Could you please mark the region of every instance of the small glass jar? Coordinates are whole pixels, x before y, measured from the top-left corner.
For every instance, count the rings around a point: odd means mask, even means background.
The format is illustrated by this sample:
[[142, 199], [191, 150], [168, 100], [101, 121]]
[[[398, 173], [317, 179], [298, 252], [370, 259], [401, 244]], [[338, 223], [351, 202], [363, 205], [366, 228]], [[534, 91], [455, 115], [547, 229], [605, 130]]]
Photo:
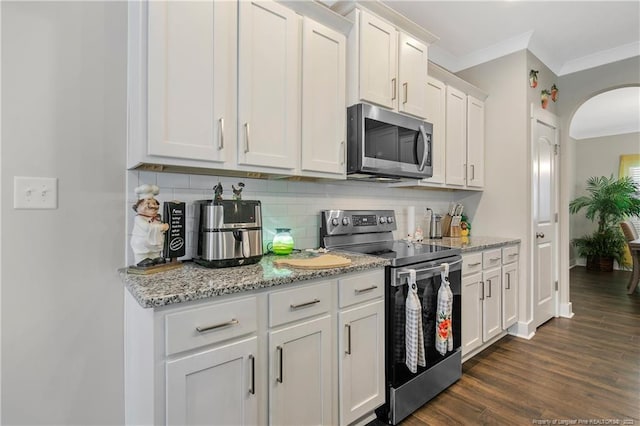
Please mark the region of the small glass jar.
[[290, 228], [276, 228], [276, 234], [273, 238], [272, 243], [272, 251], [277, 255], [288, 255], [293, 251], [294, 247], [294, 240], [290, 232]]

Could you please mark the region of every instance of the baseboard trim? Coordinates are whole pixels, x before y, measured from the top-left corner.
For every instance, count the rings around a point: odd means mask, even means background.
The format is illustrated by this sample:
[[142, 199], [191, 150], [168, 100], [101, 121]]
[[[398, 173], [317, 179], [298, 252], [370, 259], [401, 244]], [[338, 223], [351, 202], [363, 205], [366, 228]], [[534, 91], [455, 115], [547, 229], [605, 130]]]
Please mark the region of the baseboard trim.
[[560, 312], [560, 317], [569, 318], [573, 318], [574, 314], [572, 310], [572, 305], [571, 301], [566, 303], [561, 303], [559, 308]]
[[533, 326], [533, 322], [529, 321], [525, 322], [519, 321], [508, 329], [508, 333], [511, 335], [529, 340], [535, 335], [536, 328]]

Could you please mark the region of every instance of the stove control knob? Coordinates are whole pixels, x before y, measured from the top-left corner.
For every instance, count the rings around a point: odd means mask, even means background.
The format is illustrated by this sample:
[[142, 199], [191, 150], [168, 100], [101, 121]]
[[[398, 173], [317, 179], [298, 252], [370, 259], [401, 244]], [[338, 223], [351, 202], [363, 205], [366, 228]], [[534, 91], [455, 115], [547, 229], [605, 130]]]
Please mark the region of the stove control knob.
[[379, 219], [379, 223], [381, 224], [385, 224], [387, 222], [387, 218], [383, 216], [382, 215]]
[[394, 223], [394, 218], [390, 216], [391, 217], [387, 217], [387, 223], [391, 223], [390, 224]]
[[342, 224], [345, 226], [348, 226], [350, 222], [348, 217], [344, 217], [342, 220]]
[[339, 220], [337, 218], [333, 218], [332, 220], [331, 218], [331, 225], [336, 226], [340, 225], [339, 224]]

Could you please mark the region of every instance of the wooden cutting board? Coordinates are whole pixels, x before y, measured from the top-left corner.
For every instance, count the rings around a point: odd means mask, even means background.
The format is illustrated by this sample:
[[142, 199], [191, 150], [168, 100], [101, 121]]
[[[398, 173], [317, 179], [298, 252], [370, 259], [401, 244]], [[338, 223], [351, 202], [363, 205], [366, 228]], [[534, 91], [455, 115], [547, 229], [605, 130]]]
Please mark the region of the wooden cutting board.
[[287, 266], [303, 269], [327, 269], [348, 266], [352, 263], [350, 259], [335, 255], [329, 254], [325, 254], [317, 257], [297, 259], [287, 259], [277, 260], [273, 262], [276, 267]]

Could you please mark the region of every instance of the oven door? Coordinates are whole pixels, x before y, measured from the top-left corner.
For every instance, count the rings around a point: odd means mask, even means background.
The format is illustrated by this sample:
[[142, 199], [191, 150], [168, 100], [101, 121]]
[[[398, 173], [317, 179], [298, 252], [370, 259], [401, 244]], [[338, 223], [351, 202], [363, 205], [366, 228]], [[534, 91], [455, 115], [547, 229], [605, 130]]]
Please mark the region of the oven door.
[[432, 124], [367, 104], [358, 104], [349, 108], [348, 117], [349, 126], [353, 126], [348, 133], [348, 144], [349, 158], [348, 173], [357, 172], [385, 176], [415, 178], [421, 179], [431, 177], [433, 172], [432, 161]]
[[[456, 353], [461, 348], [461, 260], [460, 255], [444, 259], [397, 268], [390, 268], [390, 282], [387, 288], [387, 383], [392, 387], [397, 388]], [[405, 309], [408, 290], [408, 269], [415, 269], [417, 290], [422, 310], [422, 325], [425, 349], [426, 367], [418, 366], [417, 374], [411, 373], [405, 364]], [[453, 343], [453, 350], [441, 355], [435, 348], [437, 299], [441, 281], [441, 264], [447, 262], [450, 266], [449, 275], [450, 287], [453, 294], [452, 321]]]

